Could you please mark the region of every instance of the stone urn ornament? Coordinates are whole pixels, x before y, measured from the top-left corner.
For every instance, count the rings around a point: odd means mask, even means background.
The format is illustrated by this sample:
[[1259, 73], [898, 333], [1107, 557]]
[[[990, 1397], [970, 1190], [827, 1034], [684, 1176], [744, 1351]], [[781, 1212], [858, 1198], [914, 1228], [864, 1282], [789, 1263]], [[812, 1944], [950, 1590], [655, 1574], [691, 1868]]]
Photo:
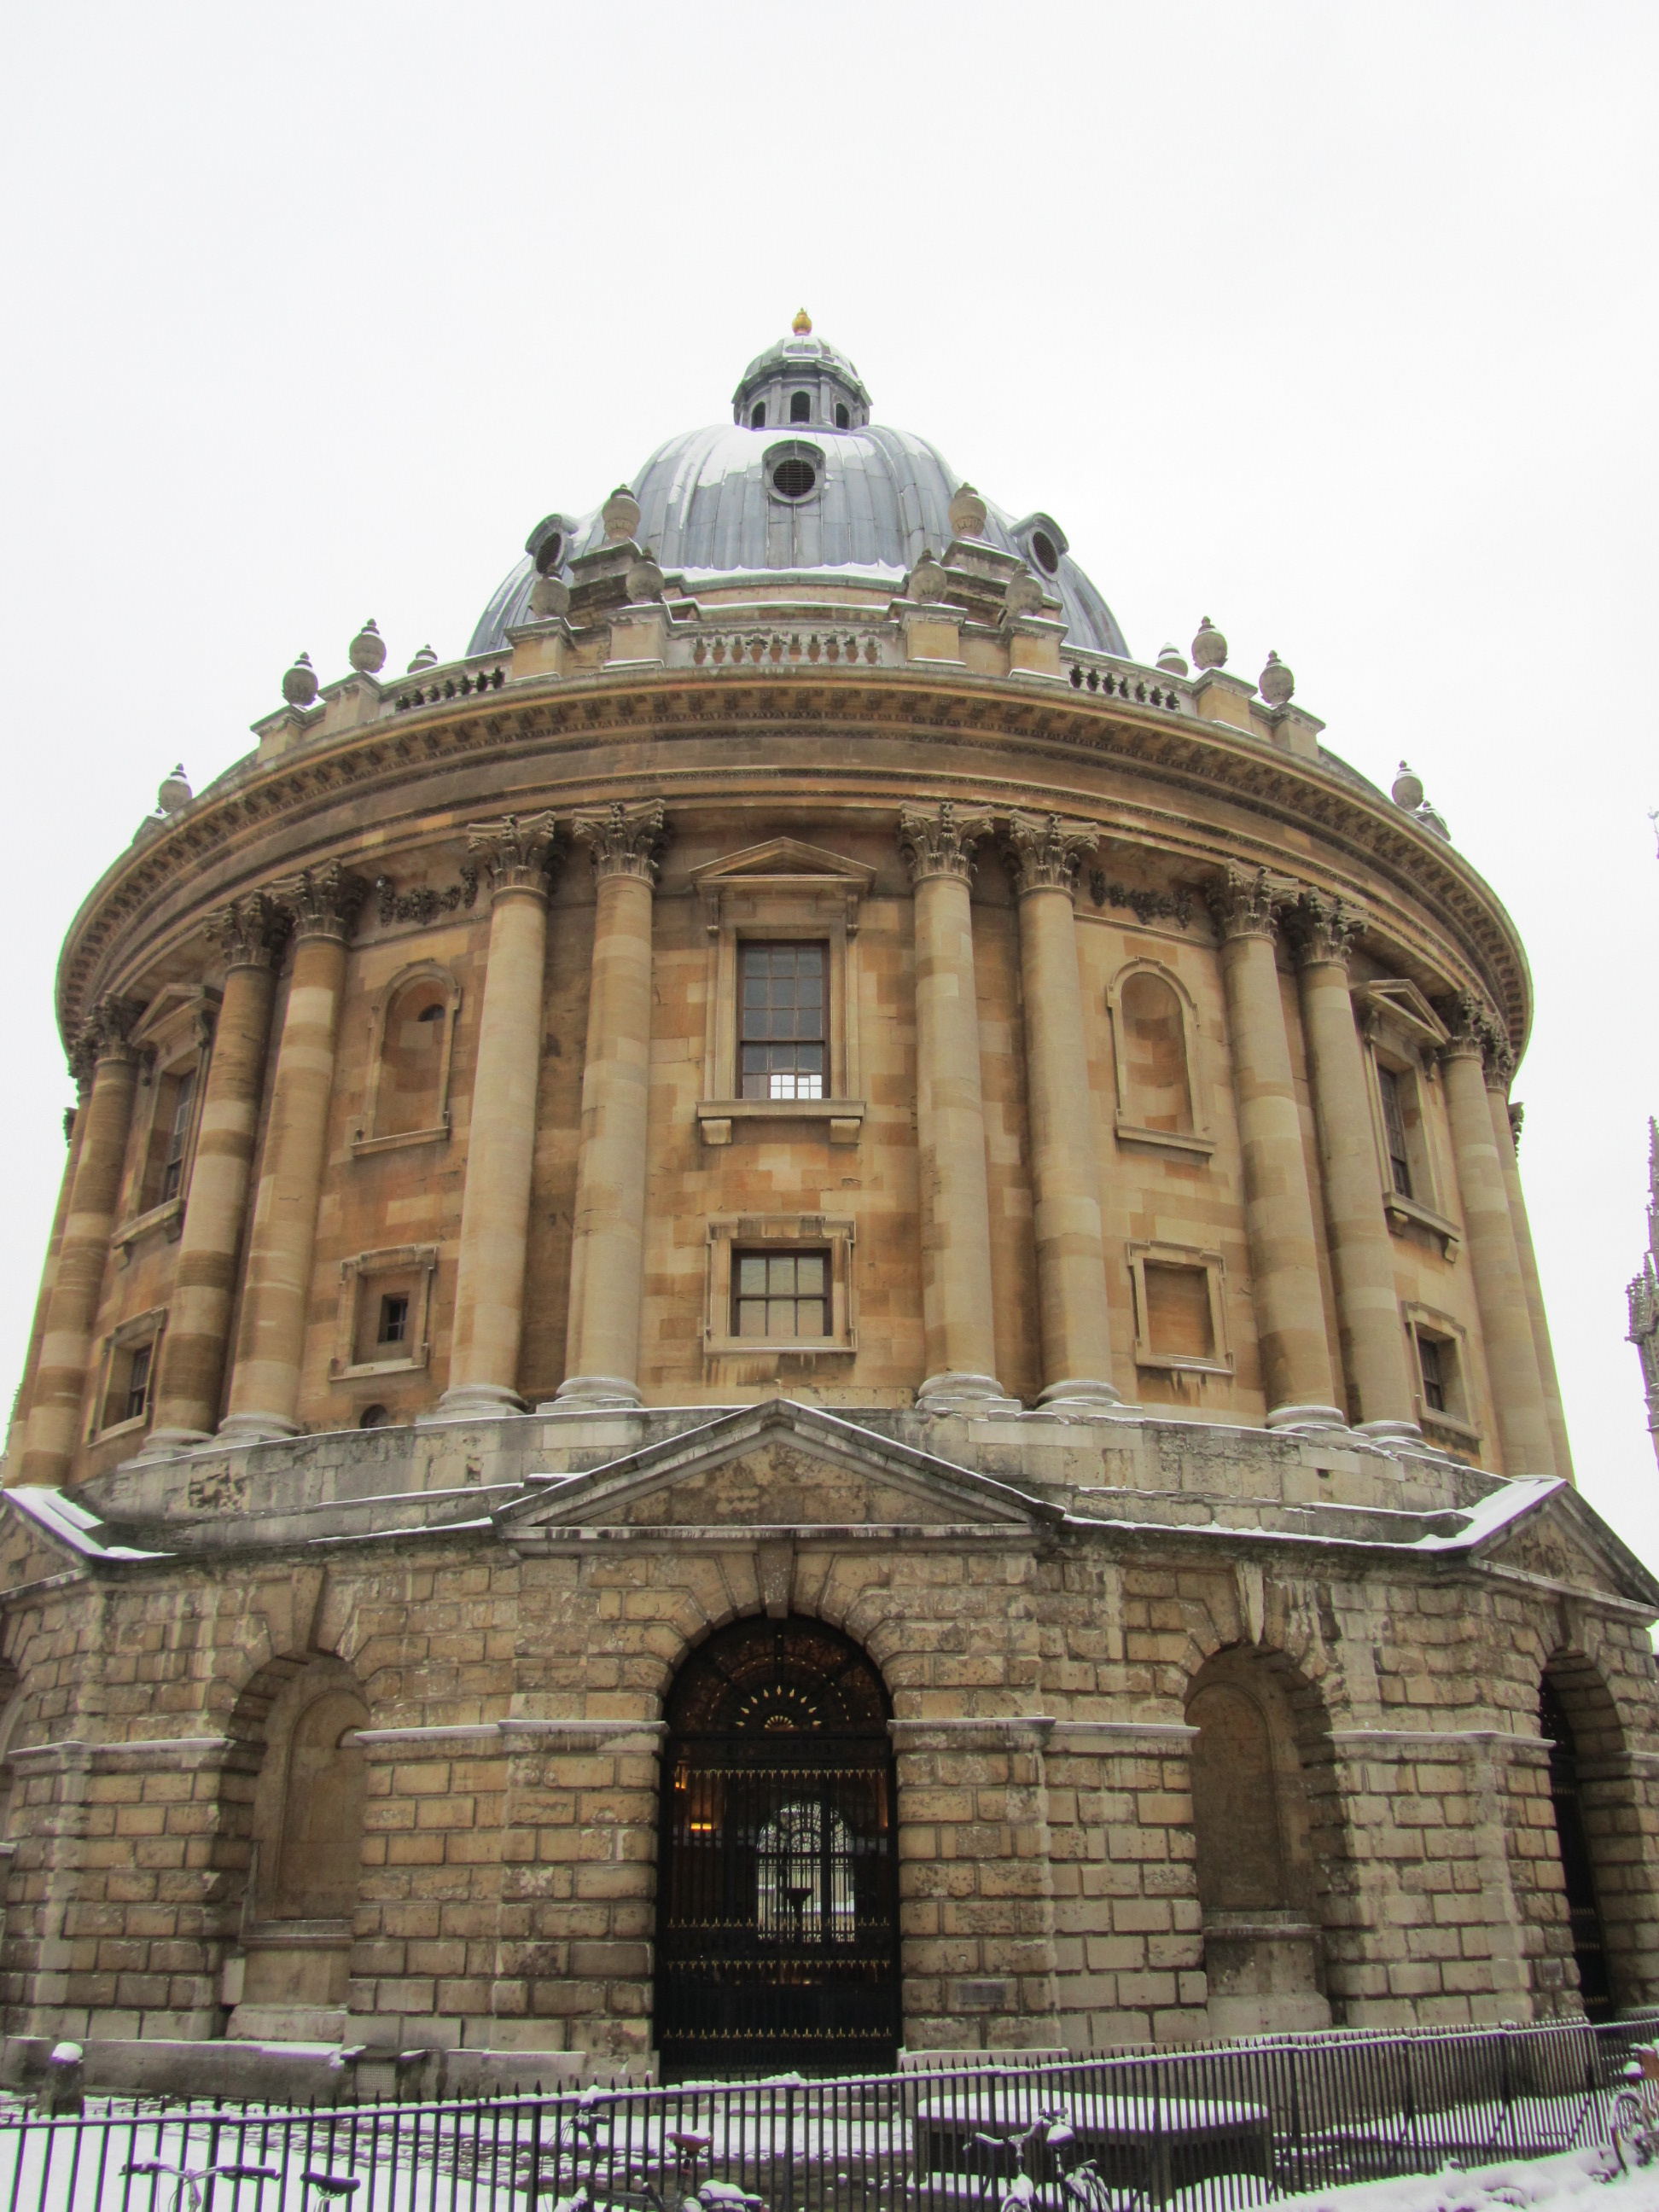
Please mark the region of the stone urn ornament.
[[630, 602], [639, 604], [657, 601], [662, 599], [665, 582], [663, 573], [655, 560], [647, 556], [629, 564], [626, 578], [626, 587]]
[[1207, 671], [1224, 667], [1229, 653], [1226, 637], [1213, 625], [1207, 613], [1202, 620], [1191, 647], [1193, 661], [1200, 671]]
[[161, 782], [157, 790], [157, 806], [162, 812], [169, 815], [175, 814], [190, 803], [193, 794], [190, 782], [185, 775], [182, 763], [179, 763]]
[[971, 484], [965, 483], [958, 487], [949, 505], [946, 516], [954, 538], [970, 539], [982, 537], [988, 512], [986, 502]]
[[1028, 571], [1011, 577], [1005, 592], [1005, 609], [1007, 616], [1016, 617], [1040, 613], [1043, 603], [1043, 594], [1040, 584]]
[[601, 508], [601, 518], [607, 544], [624, 544], [634, 538], [640, 524], [641, 510], [629, 487], [624, 484], [616, 489]]
[[408, 665], [407, 672], [413, 673], [435, 665], [438, 658], [434, 651], [428, 644], [420, 648]]
[[556, 618], [568, 613], [571, 596], [569, 587], [555, 575], [540, 575], [532, 590], [530, 607], [535, 619], [544, 621]]
[[349, 649], [349, 656], [352, 667], [360, 673], [374, 676], [383, 667], [386, 658], [386, 649], [375, 623], [371, 617], [352, 641]]
[[947, 584], [946, 572], [928, 549], [925, 548], [913, 568], [906, 585], [906, 598], [914, 602], [936, 604], [942, 599]]
[[307, 653], [302, 652], [282, 678], [282, 690], [285, 701], [298, 710], [308, 708], [316, 698], [319, 688], [317, 677]]
[[1167, 643], [1160, 649], [1156, 665], [1164, 672], [1184, 678], [1189, 674], [1188, 662], [1175, 643]]
[[1270, 650], [1264, 667], [1258, 680], [1258, 689], [1261, 696], [1271, 707], [1278, 708], [1288, 704], [1294, 692], [1294, 676], [1289, 666], [1281, 661], [1275, 651]]
[[1413, 812], [1424, 803], [1425, 787], [1421, 780], [1402, 759], [1391, 789], [1391, 795], [1395, 804], [1406, 811]]

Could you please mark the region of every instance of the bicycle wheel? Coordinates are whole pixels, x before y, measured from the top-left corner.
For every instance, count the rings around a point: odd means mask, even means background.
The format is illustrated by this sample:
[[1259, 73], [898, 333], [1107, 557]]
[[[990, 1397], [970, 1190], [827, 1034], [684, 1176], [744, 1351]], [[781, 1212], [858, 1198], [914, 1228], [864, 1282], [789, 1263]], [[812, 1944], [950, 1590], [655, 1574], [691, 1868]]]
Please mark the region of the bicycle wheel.
[[1613, 2144], [1624, 2170], [1645, 2165], [1651, 2154], [1647, 2116], [1644, 2099], [1630, 2089], [1618, 2091], [1613, 2100], [1610, 2132]]

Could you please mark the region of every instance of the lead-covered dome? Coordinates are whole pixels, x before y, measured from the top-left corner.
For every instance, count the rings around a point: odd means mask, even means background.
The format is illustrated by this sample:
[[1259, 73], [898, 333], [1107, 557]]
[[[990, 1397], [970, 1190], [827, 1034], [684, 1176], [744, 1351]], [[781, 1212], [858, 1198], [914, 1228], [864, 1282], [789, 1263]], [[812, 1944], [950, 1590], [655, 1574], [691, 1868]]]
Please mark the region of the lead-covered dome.
[[[641, 509], [637, 538], [666, 574], [695, 590], [747, 577], [889, 585], [896, 589], [924, 551], [942, 552], [951, 538], [949, 505], [963, 480], [925, 438], [868, 422], [868, 395], [851, 362], [805, 329], [795, 333], [752, 362], [734, 394], [735, 422], [686, 432], [662, 445], [629, 484]], [[1073, 643], [1127, 657], [1125, 639], [1108, 605], [1069, 554], [1066, 535], [1051, 516], [1038, 512], [1017, 521], [988, 501], [984, 540], [1025, 561], [1060, 610]], [[495, 593], [471, 638], [470, 653], [497, 650], [509, 627], [528, 620], [537, 570], [554, 575], [605, 541], [598, 509], [579, 518], [551, 514], [531, 534], [527, 554]]]

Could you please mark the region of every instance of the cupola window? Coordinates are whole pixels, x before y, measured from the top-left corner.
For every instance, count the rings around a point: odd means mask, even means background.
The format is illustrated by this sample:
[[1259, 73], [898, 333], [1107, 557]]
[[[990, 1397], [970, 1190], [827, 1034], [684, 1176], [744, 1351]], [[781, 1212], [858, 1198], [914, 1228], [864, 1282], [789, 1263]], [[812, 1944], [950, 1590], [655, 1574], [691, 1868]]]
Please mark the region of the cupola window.
[[821, 450], [805, 442], [775, 446], [766, 456], [763, 465], [771, 492], [776, 497], [793, 504], [811, 497], [817, 489], [823, 462]]
[[1033, 533], [1030, 542], [1030, 549], [1039, 565], [1047, 574], [1054, 575], [1058, 570], [1060, 556], [1053, 540], [1045, 532], [1039, 530]]
[[850, 426], [850, 414], [847, 404], [838, 403], [835, 409], [835, 427], [840, 430], [847, 430]]
[[798, 391], [792, 395], [790, 409], [790, 420], [792, 423], [809, 422], [811, 419], [810, 394]]
[[767, 414], [766, 404], [763, 401], [756, 404], [750, 414], [750, 427], [757, 429], [766, 428]]

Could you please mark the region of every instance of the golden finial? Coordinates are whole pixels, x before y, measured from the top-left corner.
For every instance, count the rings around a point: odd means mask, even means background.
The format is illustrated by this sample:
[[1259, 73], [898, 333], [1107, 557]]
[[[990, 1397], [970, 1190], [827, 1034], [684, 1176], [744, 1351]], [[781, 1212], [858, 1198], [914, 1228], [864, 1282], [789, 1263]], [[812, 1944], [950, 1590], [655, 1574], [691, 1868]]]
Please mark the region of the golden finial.
[[812, 327], [811, 319], [803, 306], [794, 317], [792, 327], [793, 334], [799, 337], [811, 334]]

